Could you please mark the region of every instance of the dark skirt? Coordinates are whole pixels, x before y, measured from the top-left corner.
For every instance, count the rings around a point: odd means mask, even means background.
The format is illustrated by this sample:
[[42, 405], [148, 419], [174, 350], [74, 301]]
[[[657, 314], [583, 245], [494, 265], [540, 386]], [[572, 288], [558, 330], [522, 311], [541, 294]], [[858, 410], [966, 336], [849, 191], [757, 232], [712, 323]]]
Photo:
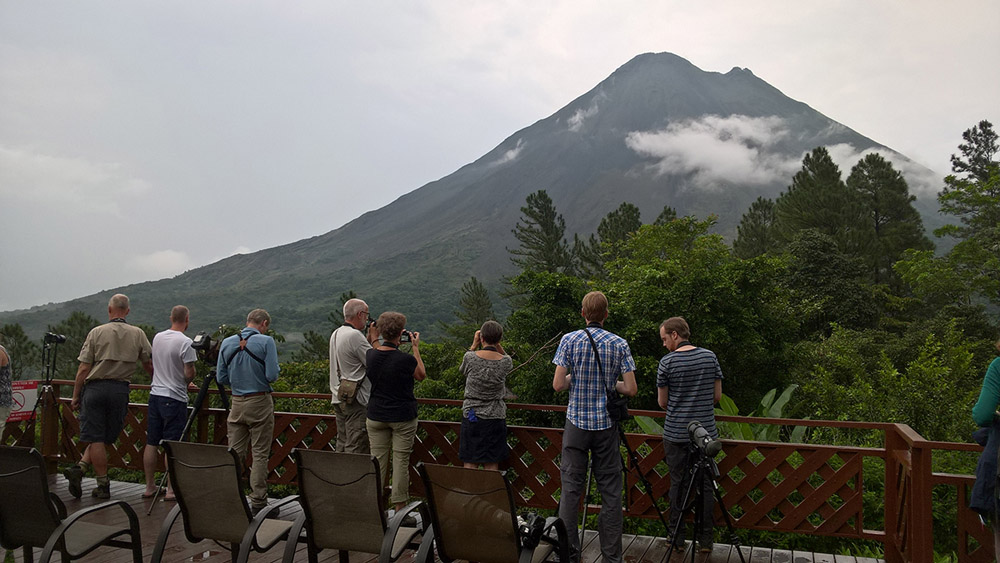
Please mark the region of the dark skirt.
[[480, 418], [474, 423], [463, 417], [460, 433], [459, 454], [460, 459], [466, 463], [501, 463], [509, 457], [509, 447], [506, 440], [507, 434], [506, 423], [504, 419], [484, 419]]

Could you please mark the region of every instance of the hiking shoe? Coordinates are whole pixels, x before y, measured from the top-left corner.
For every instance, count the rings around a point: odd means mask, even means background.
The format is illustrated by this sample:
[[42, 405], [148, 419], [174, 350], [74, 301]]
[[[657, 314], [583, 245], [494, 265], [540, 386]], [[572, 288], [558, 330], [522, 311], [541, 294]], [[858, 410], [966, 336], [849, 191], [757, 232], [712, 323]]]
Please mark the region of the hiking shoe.
[[98, 499], [110, 499], [110, 483], [100, 484], [99, 482], [95, 487], [92, 492], [92, 496]]
[[72, 496], [78, 499], [82, 497], [82, 487], [83, 469], [78, 465], [74, 464], [62, 472], [68, 483], [68, 490]]

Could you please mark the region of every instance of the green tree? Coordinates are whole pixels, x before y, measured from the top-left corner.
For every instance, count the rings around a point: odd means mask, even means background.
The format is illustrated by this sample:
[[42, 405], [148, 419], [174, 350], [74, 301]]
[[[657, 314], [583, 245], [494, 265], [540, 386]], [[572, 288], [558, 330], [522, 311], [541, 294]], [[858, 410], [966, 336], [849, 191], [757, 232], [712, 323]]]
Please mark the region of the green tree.
[[654, 225], [661, 226], [671, 222], [677, 219], [677, 212], [673, 207], [665, 206], [661, 212], [653, 222]]
[[48, 331], [66, 336], [65, 344], [60, 345], [57, 354], [56, 377], [61, 378], [72, 379], [76, 374], [78, 363], [76, 359], [89, 332], [101, 323], [98, 320], [80, 311], [74, 311], [66, 319], [55, 325], [48, 325]]
[[496, 319], [488, 289], [477, 278], [473, 276], [461, 286], [459, 301], [459, 309], [453, 311], [457, 321], [451, 324], [441, 323], [443, 330], [458, 343], [463, 346], [471, 343], [474, 333], [488, 320]]
[[841, 179], [841, 172], [824, 147], [818, 147], [804, 157], [802, 169], [795, 174], [789, 188], [779, 196], [775, 203], [774, 236], [779, 245], [788, 245], [800, 230], [813, 229], [832, 238], [844, 253], [855, 253], [867, 243], [868, 231], [863, 220], [863, 209], [858, 198]]
[[898, 276], [892, 271], [892, 265], [902, 258], [903, 252], [908, 249], [931, 250], [934, 246], [925, 235], [920, 214], [912, 205], [916, 198], [909, 193], [908, 185], [900, 172], [896, 171], [891, 163], [878, 154], [870, 153], [854, 166], [847, 180], [847, 186], [858, 195], [864, 208], [867, 224], [873, 242], [862, 250], [874, 283], [889, 283], [898, 288]]
[[720, 235], [707, 234], [715, 219], [700, 220], [686, 216], [663, 225], [646, 225], [622, 243], [621, 258], [609, 263], [607, 280], [594, 285], [608, 295], [611, 307], [607, 327], [628, 340], [637, 365], [639, 396], [633, 403], [636, 408], [656, 408], [655, 376], [658, 362], [665, 352], [658, 335], [658, 326], [666, 317], [684, 316], [692, 326], [692, 342], [716, 351], [725, 376], [724, 388], [742, 404], [755, 404], [765, 392], [784, 380], [783, 343], [795, 333], [794, 317], [789, 314], [789, 303], [775, 282], [784, 267], [781, 257], [762, 257], [752, 260], [740, 260], [734, 257]]
[[737, 228], [737, 236], [733, 243], [733, 250], [735, 255], [741, 258], [747, 259], [756, 257], [775, 249], [776, 245], [773, 230], [773, 226], [775, 219], [775, 202], [761, 196], [754, 201], [748, 211], [743, 215]]
[[36, 379], [41, 377], [41, 366], [40, 347], [28, 338], [20, 324], [6, 324], [0, 328], [0, 343], [7, 351], [10, 358], [13, 379], [17, 380], [28, 379]]
[[958, 146], [962, 155], [952, 155], [953, 174], [945, 178], [946, 185], [938, 197], [942, 212], [957, 216], [962, 225], [948, 225], [935, 231], [936, 236], [952, 236], [960, 240], [944, 257], [935, 257], [929, 252], [909, 251], [896, 266], [898, 273], [913, 289], [915, 294], [933, 300], [938, 307], [956, 304], [968, 307], [981, 297], [996, 304], [1000, 303], [1000, 164], [997, 160], [998, 146], [997, 137], [989, 121], [983, 121], [963, 134], [964, 143]]
[[794, 305], [795, 315], [801, 327], [800, 337], [808, 338], [829, 332], [831, 323], [838, 323], [851, 328], [870, 328], [876, 325], [880, 312], [877, 297], [867, 280], [863, 263], [859, 257], [842, 252], [831, 237], [814, 229], [807, 229], [798, 233], [788, 246], [789, 261], [787, 271], [781, 279], [781, 284], [790, 291]]
[[597, 236], [591, 235], [585, 240], [574, 234], [573, 254], [576, 273], [586, 279], [597, 279], [603, 277], [605, 260], [616, 258], [614, 243], [620, 242], [639, 229], [641, 225], [640, 212], [639, 208], [633, 204], [624, 201], [617, 209], [608, 213], [601, 221], [597, 229]]
[[517, 248], [507, 250], [513, 255], [511, 260], [524, 270], [556, 272], [568, 272], [572, 266], [571, 253], [565, 238], [565, 222], [561, 214], [558, 214], [551, 199], [543, 189], [529, 195], [526, 199], [526, 205], [521, 208], [522, 216], [512, 231], [521, 245]]

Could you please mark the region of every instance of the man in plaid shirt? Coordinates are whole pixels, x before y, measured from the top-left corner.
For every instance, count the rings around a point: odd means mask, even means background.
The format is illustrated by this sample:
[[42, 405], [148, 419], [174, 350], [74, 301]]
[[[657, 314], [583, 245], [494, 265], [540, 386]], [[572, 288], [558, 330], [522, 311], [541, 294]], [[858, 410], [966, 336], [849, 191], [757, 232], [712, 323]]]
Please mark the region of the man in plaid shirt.
[[[563, 435], [561, 463], [561, 495], [558, 513], [569, 531], [571, 562], [579, 562], [579, 536], [576, 532], [580, 500], [584, 492], [589, 452], [593, 470], [602, 498], [602, 505], [598, 520], [598, 528], [603, 558], [610, 563], [622, 562], [622, 464], [617, 424], [607, 415], [607, 393], [612, 389], [626, 396], [634, 396], [637, 392], [634, 370], [635, 366], [628, 344], [623, 338], [603, 329], [603, 324], [608, 315], [608, 301], [603, 293], [594, 291], [583, 297], [581, 314], [587, 322], [587, 328], [564, 335], [552, 361], [556, 365], [553, 382], [554, 391], [569, 391], [567, 418]], [[599, 352], [599, 366], [594, 348]]]

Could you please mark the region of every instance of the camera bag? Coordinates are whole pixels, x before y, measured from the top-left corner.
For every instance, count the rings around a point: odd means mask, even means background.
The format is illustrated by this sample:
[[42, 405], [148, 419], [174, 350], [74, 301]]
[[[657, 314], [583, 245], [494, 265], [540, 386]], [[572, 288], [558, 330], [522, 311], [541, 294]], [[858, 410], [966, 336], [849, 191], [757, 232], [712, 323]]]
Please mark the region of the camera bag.
[[[615, 423], [629, 419], [631, 416], [628, 410], [628, 401], [627, 397], [620, 395], [615, 389], [614, 383], [607, 391], [606, 409], [609, 417]], [[583, 328], [584, 332], [587, 334], [595, 353], [595, 358], [597, 362], [602, 381], [605, 380], [603, 369], [598, 349], [594, 340], [587, 328]]]
[[[342, 377], [339, 362], [339, 348], [334, 355], [335, 364], [339, 381], [337, 397], [339, 401], [348, 405], [353, 404], [358, 388], [360, 381], [354, 380], [347, 380]], [[334, 338], [334, 347], [336, 347], [337, 335], [335, 331], [333, 338]]]

